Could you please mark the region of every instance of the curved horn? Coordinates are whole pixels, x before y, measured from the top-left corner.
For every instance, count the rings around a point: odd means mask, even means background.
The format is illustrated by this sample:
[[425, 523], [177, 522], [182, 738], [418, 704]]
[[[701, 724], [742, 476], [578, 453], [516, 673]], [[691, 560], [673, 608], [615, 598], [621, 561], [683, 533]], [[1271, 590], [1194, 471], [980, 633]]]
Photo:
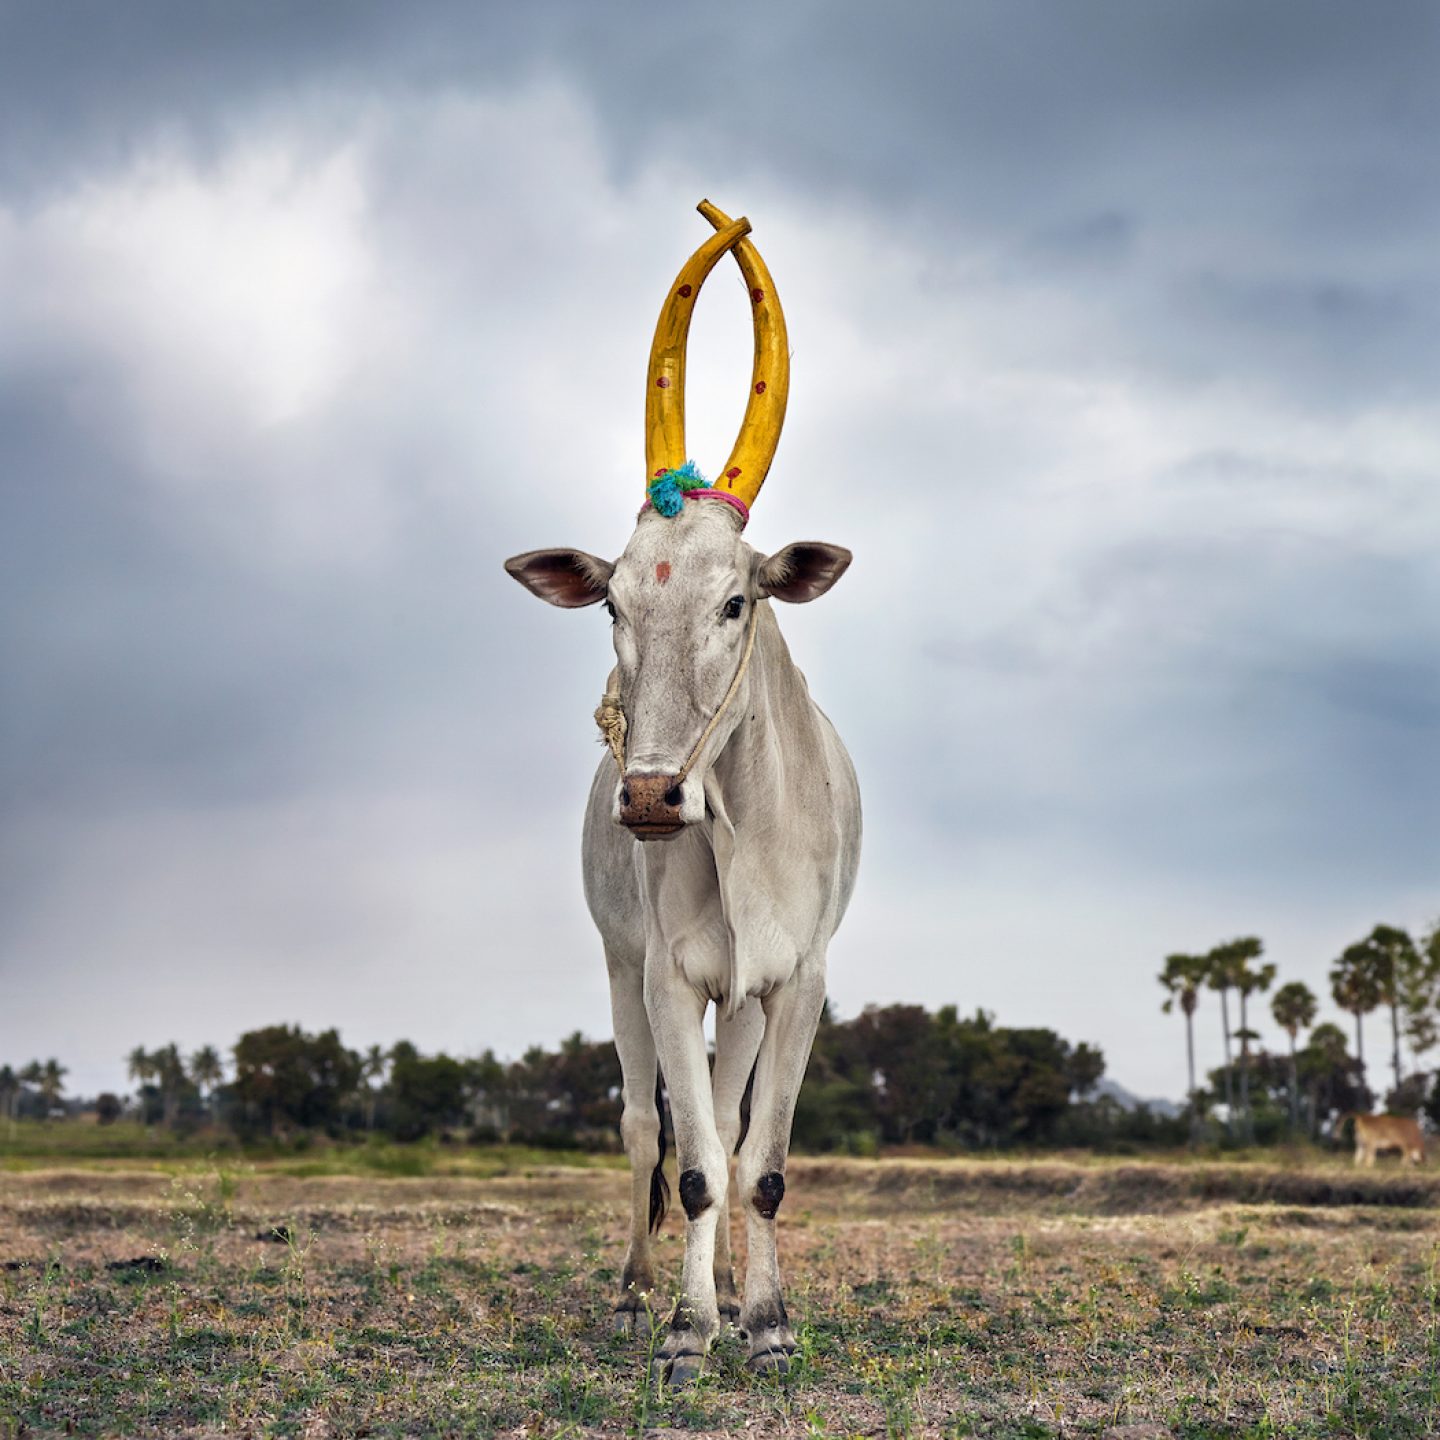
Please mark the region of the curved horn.
[[716, 232], [686, 262], [667, 295], [657, 322], [648, 368], [645, 417], [647, 481], [666, 470], [680, 468], [686, 462], [684, 414], [684, 393], [686, 346], [694, 304], [704, 280], [721, 257], [750, 231], [749, 221], [743, 217], [733, 222], [723, 219]]
[[[742, 238], [733, 249], [752, 302], [755, 348], [749, 397], [739, 433], [726, 467], [716, 481], [716, 487], [732, 492], [748, 506], [754, 504], [777, 450], [787, 405], [790, 369], [787, 331], [783, 311], [770, 273], [753, 242]], [[731, 223], [725, 214], [706, 199], [697, 206], [700, 214], [720, 232]]]

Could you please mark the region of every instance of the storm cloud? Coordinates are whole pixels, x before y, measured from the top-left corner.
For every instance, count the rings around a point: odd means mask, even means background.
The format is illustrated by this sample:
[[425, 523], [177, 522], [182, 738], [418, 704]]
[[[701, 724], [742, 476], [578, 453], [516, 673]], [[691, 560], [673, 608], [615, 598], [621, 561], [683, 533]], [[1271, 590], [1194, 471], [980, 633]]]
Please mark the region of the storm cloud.
[[[641, 490], [643, 366], [663, 288], [705, 232], [699, 198], [748, 215], [784, 298], [794, 350], [790, 420], [749, 537], [764, 551], [809, 536], [851, 545], [857, 563], [830, 597], [782, 616], [792, 648], [855, 755], [868, 812], [861, 891], [832, 952], [832, 998], [845, 1015], [869, 1001], [952, 1002], [1101, 1043], [1122, 1082], [1158, 1094], [1183, 1084], [1153, 976], [1165, 954], [1258, 932], [1285, 975], [1321, 987], [1329, 960], [1379, 920], [1420, 928], [1440, 913], [1440, 413], [1438, 17], [1428, 5], [1004, 5], [474, 6], [135, 4], [0, 9], [0, 794], [0, 1060], [58, 1054], [77, 1090], [119, 1086], [132, 1045], [222, 1043], [276, 1018], [342, 1027], [347, 1040], [514, 1053], [574, 1030], [609, 1034], [603, 965], [579, 895], [578, 825], [609, 649], [604, 617], [541, 608], [501, 574], [504, 555], [561, 542], [612, 556], [623, 547]], [[700, 300], [691, 349], [691, 451], [712, 472], [739, 422], [751, 338], [738, 280], [720, 269]]]

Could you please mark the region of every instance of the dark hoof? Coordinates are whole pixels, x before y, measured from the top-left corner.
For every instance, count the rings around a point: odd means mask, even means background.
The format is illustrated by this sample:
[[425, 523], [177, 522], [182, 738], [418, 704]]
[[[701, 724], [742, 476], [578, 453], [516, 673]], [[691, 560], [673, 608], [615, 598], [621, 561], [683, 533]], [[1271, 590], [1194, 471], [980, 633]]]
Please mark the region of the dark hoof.
[[645, 1308], [629, 1309], [621, 1307], [616, 1309], [613, 1315], [612, 1330], [614, 1334], [645, 1338], [649, 1336], [653, 1328], [651, 1314]]
[[703, 1370], [704, 1356], [697, 1351], [685, 1351], [672, 1356], [657, 1356], [652, 1365], [652, 1380], [657, 1387], [687, 1385], [697, 1380]]
[[747, 1367], [752, 1373], [781, 1375], [789, 1370], [794, 1351], [780, 1348], [770, 1348], [751, 1355], [747, 1361]]
[[719, 1314], [723, 1324], [738, 1327], [740, 1314], [740, 1308], [738, 1300], [727, 1300], [722, 1298], [718, 1304]]

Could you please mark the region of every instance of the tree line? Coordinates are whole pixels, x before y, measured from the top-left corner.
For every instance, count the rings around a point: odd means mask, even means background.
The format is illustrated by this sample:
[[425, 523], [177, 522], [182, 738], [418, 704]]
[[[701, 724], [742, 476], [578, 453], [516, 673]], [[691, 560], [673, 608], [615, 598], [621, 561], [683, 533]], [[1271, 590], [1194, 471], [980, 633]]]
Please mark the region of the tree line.
[[[1383, 1102], [1396, 1113], [1424, 1113], [1440, 1127], [1440, 1073], [1423, 1070], [1420, 1060], [1440, 1042], [1440, 927], [1439, 923], [1418, 941], [1397, 927], [1381, 925], [1340, 953], [1329, 973], [1331, 999], [1354, 1020], [1355, 1052], [1339, 1025], [1318, 1021], [1319, 999], [1299, 980], [1273, 987], [1278, 973], [1257, 936], [1226, 941], [1201, 954], [1170, 954], [1159, 975], [1166, 1012], [1180, 1011], [1187, 1025], [1188, 1105], [1181, 1119], [1123, 1108], [1096, 1089], [1104, 1073], [1104, 1055], [1086, 1041], [1074, 1045], [1052, 1030], [1005, 1028], [984, 1012], [962, 1017], [956, 1007], [871, 1006], [849, 1021], [823, 1014], [795, 1115], [795, 1141], [802, 1148], [868, 1153], [883, 1145], [938, 1144], [962, 1148], [1056, 1144], [1177, 1143], [1216, 1133], [1212, 1117], [1224, 1107], [1221, 1137], [1241, 1142], [1328, 1133], [1338, 1115], [1375, 1105], [1364, 1053], [1364, 1018], [1383, 1008], [1389, 1019], [1391, 1086]], [[209, 1126], [240, 1138], [383, 1134], [404, 1141], [438, 1133], [483, 1140], [604, 1148], [617, 1144], [622, 1078], [613, 1045], [574, 1034], [552, 1051], [536, 1045], [516, 1061], [422, 1053], [409, 1041], [355, 1051], [332, 1029], [310, 1034], [291, 1024], [246, 1031], [225, 1056], [210, 1044], [185, 1055], [175, 1043], [126, 1056], [132, 1095], [101, 1094], [92, 1107], [103, 1124], [127, 1114], [149, 1126], [181, 1131]], [[79, 1107], [64, 1098], [66, 1067], [54, 1059], [0, 1067], [0, 1118], [51, 1117]], [[1218, 996], [1224, 1062], [1197, 1082], [1194, 1018], [1206, 992]], [[1269, 993], [1271, 1018], [1288, 1038], [1288, 1054], [1272, 1055], [1251, 1025], [1252, 1007]]]
[[[1420, 1060], [1440, 1042], [1440, 925], [1439, 921], [1418, 941], [1402, 928], [1382, 924], [1342, 951], [1329, 968], [1330, 999], [1354, 1020], [1355, 1052], [1350, 1055], [1344, 1030], [1330, 1021], [1318, 1022], [1319, 999], [1303, 981], [1290, 981], [1276, 988], [1270, 1000], [1270, 1016], [1288, 1039], [1288, 1055], [1282, 1058], [1251, 1046], [1262, 1037], [1249, 1025], [1252, 998], [1270, 991], [1279, 973], [1274, 963], [1262, 963], [1263, 942], [1253, 935], [1223, 942], [1203, 954], [1176, 953], [1167, 956], [1157, 978], [1167, 993], [1162, 1010], [1181, 1012], [1186, 1022], [1189, 1116], [1192, 1139], [1202, 1133], [1212, 1110], [1223, 1104], [1225, 1130], [1237, 1139], [1276, 1138], [1280, 1130], [1317, 1136], [1337, 1113], [1369, 1111], [1382, 1096], [1370, 1083], [1364, 1052], [1364, 1018], [1383, 1008], [1389, 1018], [1391, 1087], [1382, 1095], [1385, 1107], [1396, 1114], [1424, 1114], [1440, 1127], [1440, 1073], [1425, 1069]], [[1202, 990], [1218, 994], [1224, 1060], [1202, 1087], [1196, 1083], [1194, 1020]], [[1230, 998], [1236, 997], [1239, 1025], [1232, 1028]]]
[[[274, 1025], [242, 1034], [225, 1059], [209, 1044], [185, 1056], [174, 1043], [152, 1051], [137, 1047], [127, 1056], [132, 1095], [102, 1094], [93, 1107], [102, 1125], [127, 1115], [147, 1125], [183, 1132], [212, 1127], [243, 1139], [382, 1134], [404, 1142], [436, 1133], [457, 1138], [604, 1149], [618, 1145], [622, 1078], [613, 1044], [573, 1034], [552, 1051], [537, 1045], [509, 1064], [487, 1051], [475, 1059], [422, 1053], [410, 1042], [358, 1051], [346, 1046], [335, 1028], [311, 1034], [294, 1025]], [[1085, 1042], [1073, 1045], [1051, 1030], [1003, 1028], [984, 1012], [962, 1018], [953, 1005], [932, 1013], [919, 1006], [869, 1007], [853, 1020], [839, 1021], [825, 1008], [795, 1120], [796, 1142], [804, 1148], [869, 1153], [884, 1145], [947, 1143], [966, 1147], [1087, 1141], [1118, 1133], [1130, 1122], [1116, 1106], [1090, 1098], [1105, 1069], [1101, 1051]], [[53, 1061], [0, 1072], [0, 1114], [51, 1117], [63, 1112], [64, 1067]], [[1138, 1138], [1156, 1138], [1145, 1127], [1164, 1122], [1141, 1118]]]

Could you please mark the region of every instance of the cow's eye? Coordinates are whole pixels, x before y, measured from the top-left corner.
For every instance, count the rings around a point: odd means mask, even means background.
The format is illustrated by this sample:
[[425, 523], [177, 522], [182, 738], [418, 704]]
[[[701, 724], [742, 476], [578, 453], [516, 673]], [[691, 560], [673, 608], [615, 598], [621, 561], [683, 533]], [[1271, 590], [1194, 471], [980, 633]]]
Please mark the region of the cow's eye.
[[740, 595], [734, 595], [725, 604], [722, 611], [723, 617], [728, 620], [738, 619], [744, 610], [744, 597]]
[[617, 619], [616, 612], [614, 604], [607, 599], [605, 602], [605, 608], [612, 623]]

